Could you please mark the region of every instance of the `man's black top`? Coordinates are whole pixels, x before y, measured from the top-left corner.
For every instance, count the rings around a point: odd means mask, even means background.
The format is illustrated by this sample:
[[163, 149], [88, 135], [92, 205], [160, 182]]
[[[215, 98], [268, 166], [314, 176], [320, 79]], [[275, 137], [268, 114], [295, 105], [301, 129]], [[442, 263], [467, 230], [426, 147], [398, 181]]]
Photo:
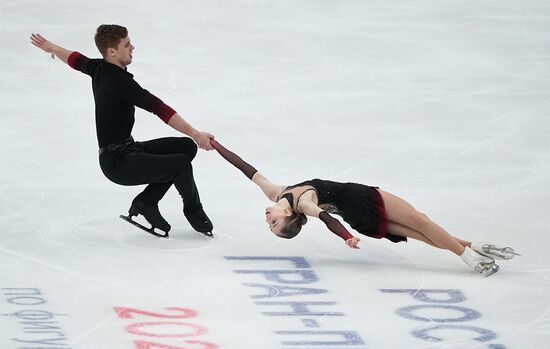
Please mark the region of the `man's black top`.
[[107, 62], [103, 59], [91, 59], [75, 51], [68, 57], [68, 63], [71, 67], [88, 75], [92, 78], [92, 86], [95, 103], [96, 132], [100, 148], [112, 144], [122, 141], [130, 137], [135, 119], [135, 106], [155, 114], [167, 123], [176, 112], [161, 100], [143, 88], [133, 79], [133, 75], [126, 70], [116, 65]]

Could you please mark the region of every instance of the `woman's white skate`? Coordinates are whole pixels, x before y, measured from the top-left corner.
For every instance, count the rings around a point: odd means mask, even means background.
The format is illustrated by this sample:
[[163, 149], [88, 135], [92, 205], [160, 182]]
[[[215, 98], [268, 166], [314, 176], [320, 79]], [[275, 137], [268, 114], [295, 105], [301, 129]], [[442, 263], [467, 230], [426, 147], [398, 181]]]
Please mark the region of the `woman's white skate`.
[[460, 256], [467, 265], [477, 272], [486, 277], [487, 277], [495, 273], [499, 270], [499, 266], [495, 262], [493, 258], [482, 255], [470, 248], [466, 247], [463, 254]]

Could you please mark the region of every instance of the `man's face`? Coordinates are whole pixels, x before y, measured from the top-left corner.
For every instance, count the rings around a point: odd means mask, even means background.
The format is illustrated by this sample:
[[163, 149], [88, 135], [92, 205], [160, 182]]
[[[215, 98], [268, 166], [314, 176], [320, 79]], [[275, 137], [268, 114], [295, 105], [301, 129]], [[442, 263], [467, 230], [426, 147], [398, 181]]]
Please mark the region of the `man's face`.
[[117, 47], [114, 51], [113, 59], [118, 65], [122, 67], [126, 67], [127, 65], [131, 64], [132, 60], [132, 54], [134, 47], [130, 41], [129, 35], [128, 36], [120, 40]]

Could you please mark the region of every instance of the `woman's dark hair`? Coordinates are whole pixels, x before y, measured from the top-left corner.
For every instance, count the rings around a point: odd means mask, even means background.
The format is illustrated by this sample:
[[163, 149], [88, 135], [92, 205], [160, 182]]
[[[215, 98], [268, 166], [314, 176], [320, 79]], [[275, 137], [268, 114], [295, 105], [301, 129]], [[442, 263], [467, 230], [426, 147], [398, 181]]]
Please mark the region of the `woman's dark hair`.
[[307, 217], [303, 213], [299, 213], [293, 212], [291, 216], [286, 217], [283, 222], [283, 227], [278, 235], [280, 238], [290, 239], [296, 236], [300, 232], [303, 225], [307, 223]]
[[109, 25], [103, 24], [97, 28], [96, 33], [94, 39], [97, 47], [103, 57], [107, 57], [107, 50], [109, 47], [116, 48], [121, 40], [127, 37], [128, 33], [127, 29], [122, 26], [113, 24]]

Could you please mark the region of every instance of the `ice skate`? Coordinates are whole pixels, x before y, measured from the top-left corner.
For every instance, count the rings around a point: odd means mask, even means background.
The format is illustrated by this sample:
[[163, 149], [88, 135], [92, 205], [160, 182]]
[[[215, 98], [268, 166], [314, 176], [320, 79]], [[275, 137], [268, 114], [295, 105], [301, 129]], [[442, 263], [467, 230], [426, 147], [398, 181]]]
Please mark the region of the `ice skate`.
[[475, 251], [485, 256], [494, 258], [502, 260], [507, 260], [511, 259], [516, 255], [520, 256], [520, 254], [516, 253], [513, 248], [509, 247], [499, 247], [487, 242], [473, 242], [470, 247]]
[[[145, 205], [140, 200], [134, 199], [128, 213], [128, 216], [120, 215], [120, 219], [121, 218], [141, 229], [155, 236], [165, 238], [169, 237], [168, 233], [171, 228], [170, 224], [162, 217], [158, 208], [158, 204], [150, 205]], [[131, 218], [138, 215], [141, 214], [151, 225], [150, 229], [144, 226]], [[160, 230], [164, 232], [164, 234], [159, 233], [155, 231], [155, 228]]]
[[477, 272], [486, 277], [487, 277], [495, 273], [499, 270], [499, 266], [495, 264], [494, 259], [480, 254], [468, 247], [466, 247], [462, 255], [460, 256], [465, 263]]
[[188, 212], [184, 210], [184, 214], [194, 230], [205, 235], [209, 237], [213, 237], [212, 231], [213, 229], [213, 225], [209, 218], [204, 211], [201, 204], [200, 207]]

